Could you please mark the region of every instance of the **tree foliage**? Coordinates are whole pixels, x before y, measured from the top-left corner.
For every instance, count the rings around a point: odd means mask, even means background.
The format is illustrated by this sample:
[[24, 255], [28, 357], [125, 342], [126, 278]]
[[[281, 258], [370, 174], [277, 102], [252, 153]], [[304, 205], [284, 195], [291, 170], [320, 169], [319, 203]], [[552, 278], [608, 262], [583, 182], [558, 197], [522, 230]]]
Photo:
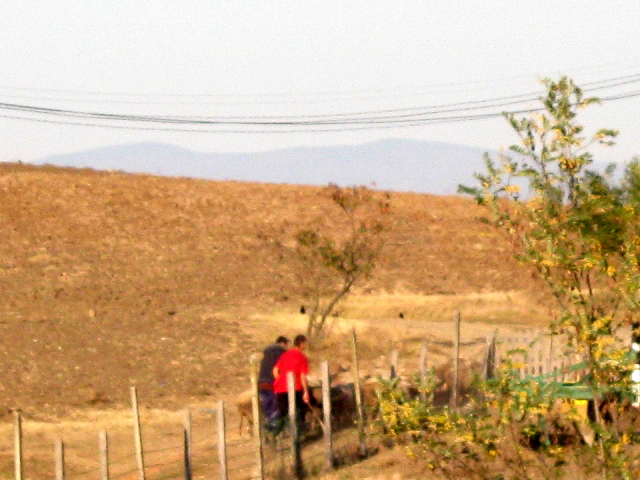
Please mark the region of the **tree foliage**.
[[333, 213], [327, 216], [316, 219], [310, 224], [296, 233], [296, 254], [299, 265], [299, 276], [303, 296], [309, 306], [307, 310], [308, 318], [307, 332], [309, 337], [316, 337], [323, 332], [328, 318], [336, 306], [361, 280], [369, 278], [375, 268], [381, 250], [384, 244], [384, 232], [390, 206], [390, 198], [388, 194], [380, 194], [361, 186], [357, 187], [342, 188], [335, 185], [329, 185], [323, 192], [324, 197], [330, 199]]
[[[617, 180], [612, 166], [601, 172], [592, 170], [592, 146], [612, 146], [617, 132], [604, 128], [589, 136], [577, 121], [578, 111], [596, 102], [565, 76], [557, 81], [544, 80], [547, 89], [540, 112], [524, 118], [506, 117], [521, 142], [495, 160], [485, 155], [486, 172], [476, 174], [477, 187], [460, 187], [460, 191], [472, 195], [491, 212], [484, 221], [494, 225], [510, 239], [519, 261], [535, 270], [557, 301], [557, 315], [550, 322], [551, 333], [563, 333], [569, 351], [583, 356], [589, 371], [585, 381], [593, 402], [592, 408], [567, 408], [565, 385], [548, 376], [520, 378], [518, 356], [527, 357], [527, 348], [510, 351], [493, 378], [477, 382], [469, 404], [456, 412], [413, 398], [389, 383], [378, 392], [382, 427], [389, 438], [406, 445], [410, 454], [422, 457], [437, 476], [448, 478], [510, 479], [547, 478], [638, 478], [640, 468], [639, 410], [630, 404], [637, 399], [636, 382], [629, 374], [639, 359], [628, 351], [628, 338], [615, 338], [621, 327], [635, 327], [638, 321], [640, 266], [640, 160], [631, 161]], [[428, 398], [432, 386], [420, 385]]]
[[526, 118], [506, 117], [521, 142], [510, 148], [510, 155], [502, 154], [497, 162], [485, 155], [486, 173], [476, 174], [479, 185], [473, 188], [461, 187], [459, 191], [474, 195], [478, 202], [489, 207], [492, 213], [488, 221], [504, 232], [513, 243], [520, 261], [533, 267], [557, 300], [558, 314], [551, 324], [552, 332], [565, 334], [573, 349], [587, 360], [590, 384], [594, 395], [597, 413], [602, 391], [626, 374], [625, 356], [627, 345], [616, 341], [615, 334], [622, 326], [632, 326], [637, 319], [639, 303], [640, 205], [640, 166], [637, 160], [630, 161], [620, 181], [614, 179], [615, 168], [611, 165], [602, 173], [590, 168], [593, 161], [592, 146], [613, 146], [617, 131], [602, 128], [589, 137], [577, 119], [579, 110], [599, 101], [595, 98], [585, 97], [581, 89], [565, 76], [557, 81], [545, 80], [547, 94], [542, 100], [543, 110]]
[[[630, 163], [621, 182], [613, 182], [613, 166], [601, 173], [588, 169], [594, 158], [588, 148], [593, 144], [612, 145], [617, 132], [607, 129], [600, 129], [588, 140], [576, 118], [578, 110], [598, 101], [594, 98], [585, 98], [581, 89], [565, 77], [556, 82], [546, 79], [547, 95], [543, 100], [544, 111], [529, 118], [518, 119], [511, 114], [506, 117], [520, 139], [520, 145], [511, 146], [512, 156], [502, 155], [497, 163], [485, 156], [487, 172], [475, 175], [481, 184], [477, 188], [460, 187], [461, 192], [473, 194], [479, 203], [490, 207], [492, 212], [490, 222], [505, 232], [516, 246], [519, 260], [533, 267], [551, 290], [558, 303], [560, 313], [552, 326], [555, 331], [567, 334], [576, 341], [579, 348], [595, 361], [602, 357], [606, 341], [622, 325], [629, 325], [638, 311], [638, 223], [639, 169], [637, 160]], [[523, 196], [521, 189], [523, 184], [529, 189]]]

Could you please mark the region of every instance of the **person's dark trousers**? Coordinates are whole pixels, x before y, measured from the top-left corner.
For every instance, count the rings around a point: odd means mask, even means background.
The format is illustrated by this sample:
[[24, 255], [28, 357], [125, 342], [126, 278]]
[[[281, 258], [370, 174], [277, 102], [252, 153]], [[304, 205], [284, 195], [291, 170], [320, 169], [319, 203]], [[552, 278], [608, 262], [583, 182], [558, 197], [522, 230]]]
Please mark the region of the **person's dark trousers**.
[[[306, 414], [308, 410], [308, 406], [303, 400], [303, 391], [301, 390], [295, 392], [296, 402], [296, 408], [298, 427], [304, 425]], [[285, 418], [288, 414], [288, 404], [289, 406], [288, 397], [288, 392], [278, 393], [277, 396], [278, 414], [278, 418]]]
[[272, 421], [278, 414], [278, 401], [275, 393], [273, 390], [265, 389], [260, 389], [259, 394], [260, 402], [265, 421], [268, 422]]

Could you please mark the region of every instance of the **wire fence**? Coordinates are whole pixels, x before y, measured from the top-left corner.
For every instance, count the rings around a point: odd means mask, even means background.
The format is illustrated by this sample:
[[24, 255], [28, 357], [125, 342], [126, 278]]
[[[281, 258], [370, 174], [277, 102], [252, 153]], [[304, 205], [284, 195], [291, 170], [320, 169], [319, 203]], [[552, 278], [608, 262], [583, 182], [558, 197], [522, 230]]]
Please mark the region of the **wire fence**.
[[[212, 478], [227, 480], [278, 478], [291, 478], [291, 472], [319, 473], [337, 465], [354, 463], [384, 443], [384, 437], [368, 419], [365, 410], [362, 385], [351, 383], [347, 386], [332, 386], [326, 364], [327, 377], [321, 382], [333, 411], [329, 419], [315, 412], [316, 428], [295, 439], [288, 427], [276, 437], [263, 432], [257, 437], [227, 427], [224, 403], [220, 402], [213, 408], [199, 408], [186, 411], [182, 424], [171, 417], [162, 428], [134, 429], [135, 441], [120, 432], [99, 450], [95, 437], [65, 443], [63, 459], [53, 459], [67, 468], [56, 471], [49, 455], [49, 469], [37, 471], [22, 458], [24, 451], [44, 449], [27, 435], [23, 445], [21, 416], [16, 412], [13, 447], [7, 442], [0, 446], [0, 458], [14, 458], [15, 465], [24, 465], [27, 476], [16, 466], [14, 480], [23, 480], [27, 478], [88, 480], [139, 479], [154, 480]], [[486, 341], [486, 352], [482, 369], [485, 373], [508, 355], [510, 351], [521, 349], [525, 361], [521, 375], [539, 374], [557, 367], [567, 353], [561, 339], [546, 336], [534, 331], [522, 330], [500, 339], [493, 335], [485, 341], [476, 339], [461, 342], [458, 316], [455, 338], [445, 345], [451, 347], [455, 392], [459, 390], [457, 369], [461, 346], [476, 347]], [[407, 374], [402, 370], [408, 363], [399, 362], [398, 351], [391, 352], [387, 378]], [[427, 347], [424, 343], [417, 366], [409, 376], [425, 375], [427, 362]], [[360, 379], [357, 340], [353, 331], [353, 379]], [[139, 421], [136, 400], [132, 402], [134, 420]], [[91, 457], [87, 452], [89, 443], [94, 443], [96, 452]], [[253, 393], [253, 401], [258, 402], [257, 387]], [[132, 400], [136, 391], [132, 387]], [[433, 342], [441, 348], [441, 342]], [[37, 460], [42, 465], [46, 460]]]

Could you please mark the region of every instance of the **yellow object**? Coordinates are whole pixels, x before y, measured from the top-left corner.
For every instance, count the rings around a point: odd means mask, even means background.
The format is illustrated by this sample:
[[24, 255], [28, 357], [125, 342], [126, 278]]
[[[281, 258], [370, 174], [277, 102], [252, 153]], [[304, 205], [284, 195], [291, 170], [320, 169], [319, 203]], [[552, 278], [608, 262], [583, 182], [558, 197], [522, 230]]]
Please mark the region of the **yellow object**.
[[577, 416], [577, 420], [584, 422], [588, 422], [588, 405], [589, 401], [585, 400], [563, 399], [561, 405], [561, 409], [562, 413], [569, 414], [573, 414]]
[[562, 399], [560, 406], [561, 413], [566, 414], [569, 419], [573, 422], [583, 440], [589, 445], [592, 445], [595, 439], [595, 433], [591, 427], [588, 412], [589, 400]]

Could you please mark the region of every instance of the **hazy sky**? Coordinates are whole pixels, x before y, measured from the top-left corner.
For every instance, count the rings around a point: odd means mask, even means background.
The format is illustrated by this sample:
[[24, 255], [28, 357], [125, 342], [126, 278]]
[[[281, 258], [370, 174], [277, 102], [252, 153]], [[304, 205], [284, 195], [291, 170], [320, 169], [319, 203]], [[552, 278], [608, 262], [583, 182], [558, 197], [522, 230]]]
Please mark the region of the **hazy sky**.
[[[203, 1], [3, 0], [0, 5], [0, 102], [115, 113], [217, 116], [303, 115], [438, 105], [525, 93], [538, 90], [537, 77], [568, 73], [580, 84], [640, 73], [640, 2], [591, 0], [569, 1], [357, 1]], [[502, 119], [403, 128], [347, 132], [254, 134], [153, 132], [57, 125], [0, 118], [0, 160], [31, 160], [50, 154], [138, 141], [162, 141], [201, 151], [255, 151], [287, 146], [356, 143], [389, 137], [439, 140], [493, 148], [513, 142], [513, 136]], [[619, 147], [608, 158], [626, 159], [640, 152], [640, 97], [594, 107], [584, 120], [588, 125], [621, 129]], [[640, 90], [640, 82], [616, 88], [615, 93]]]

